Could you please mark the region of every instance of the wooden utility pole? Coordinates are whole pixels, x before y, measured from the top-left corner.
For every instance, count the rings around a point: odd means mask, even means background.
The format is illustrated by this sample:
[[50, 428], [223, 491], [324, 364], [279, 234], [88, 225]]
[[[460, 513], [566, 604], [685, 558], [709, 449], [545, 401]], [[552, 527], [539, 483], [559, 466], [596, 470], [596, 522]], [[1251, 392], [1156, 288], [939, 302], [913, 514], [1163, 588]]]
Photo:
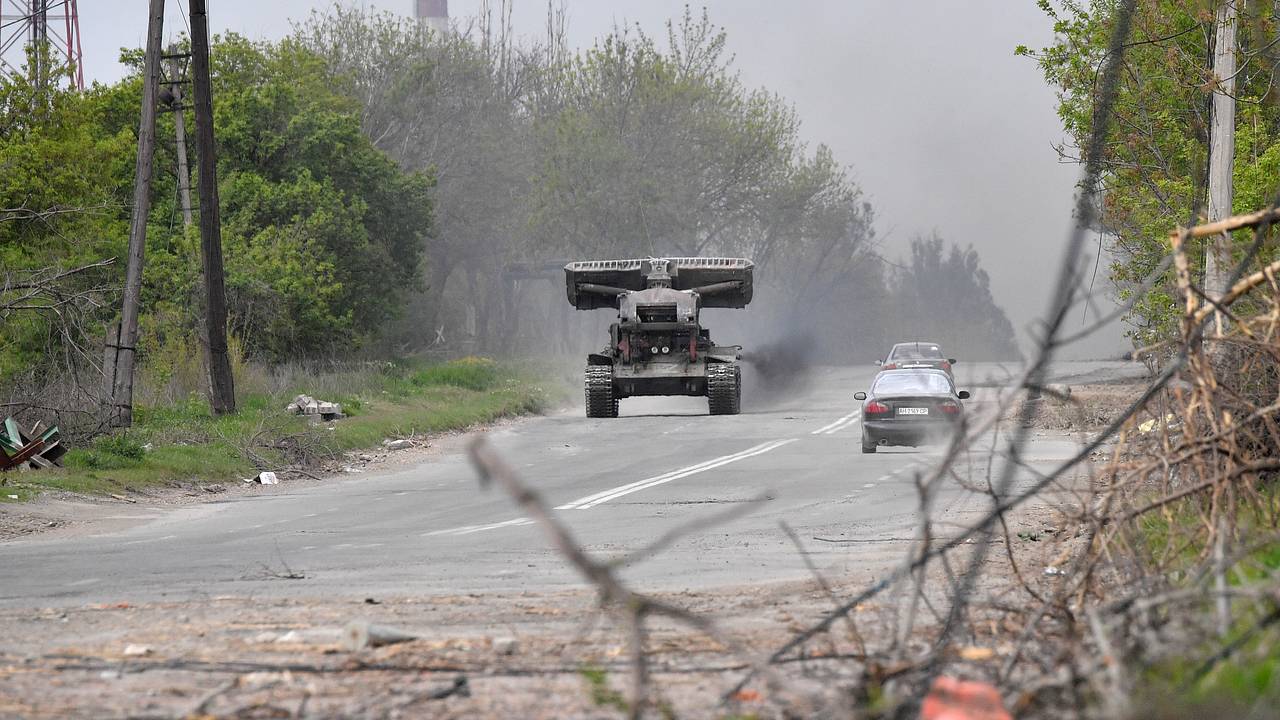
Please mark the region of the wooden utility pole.
[[169, 50], [168, 63], [171, 85], [176, 142], [176, 150], [179, 194], [185, 227], [189, 227], [193, 222], [189, 172], [186, 140], [184, 96], [179, 78], [179, 68], [177, 48], [172, 45]]
[[208, 341], [207, 363], [209, 372], [211, 408], [215, 414], [227, 414], [235, 411], [234, 385], [229, 358], [226, 332], [227, 314], [221, 241], [209, 55], [208, 17], [205, 0], [190, 0], [192, 55], [193, 95], [198, 148], [201, 250], [204, 275], [206, 329]]
[[157, 99], [160, 70], [161, 43], [163, 30], [164, 0], [149, 0], [148, 37], [144, 60], [143, 95], [139, 128], [134, 193], [128, 250], [128, 259], [122, 306], [122, 316], [115, 362], [112, 400], [112, 424], [126, 428], [132, 424], [132, 399], [141, 288], [144, 263], [147, 219], [149, 215]]
[[[1208, 189], [1208, 222], [1216, 222], [1232, 215], [1236, 104], [1235, 98], [1237, 13], [1236, 0], [1221, 0], [1217, 11], [1212, 73], [1216, 84], [1212, 97]], [[1211, 239], [1206, 248], [1205, 269], [1205, 291], [1209, 298], [1217, 299], [1225, 293], [1232, 257], [1231, 236], [1224, 232]], [[1222, 319], [1219, 313], [1216, 321], [1221, 330]]]

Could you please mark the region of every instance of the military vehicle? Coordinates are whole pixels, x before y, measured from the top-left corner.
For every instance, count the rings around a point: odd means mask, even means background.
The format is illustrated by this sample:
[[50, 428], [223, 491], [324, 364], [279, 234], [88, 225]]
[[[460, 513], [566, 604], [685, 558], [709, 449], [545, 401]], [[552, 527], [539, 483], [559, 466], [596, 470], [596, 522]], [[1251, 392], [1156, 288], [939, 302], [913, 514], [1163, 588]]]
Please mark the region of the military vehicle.
[[704, 308], [744, 308], [752, 299], [753, 262], [739, 258], [669, 258], [570, 262], [565, 267], [568, 302], [582, 311], [610, 307], [618, 310], [618, 321], [610, 325], [610, 341], [602, 352], [589, 354], [585, 377], [586, 413], [588, 417], [617, 417], [620, 399], [629, 397], [678, 395], [707, 397], [711, 415], [738, 414], [741, 394], [740, 346], [719, 346], [712, 343], [708, 330], [700, 326], [700, 311]]

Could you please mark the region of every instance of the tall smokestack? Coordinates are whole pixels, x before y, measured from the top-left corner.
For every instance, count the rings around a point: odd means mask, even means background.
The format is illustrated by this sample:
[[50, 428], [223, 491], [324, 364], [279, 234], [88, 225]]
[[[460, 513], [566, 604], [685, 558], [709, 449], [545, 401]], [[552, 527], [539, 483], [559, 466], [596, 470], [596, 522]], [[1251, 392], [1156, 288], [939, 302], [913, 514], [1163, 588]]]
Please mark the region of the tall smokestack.
[[414, 0], [415, 8], [415, 16], [419, 22], [430, 28], [437, 34], [444, 34], [448, 28], [448, 0]]

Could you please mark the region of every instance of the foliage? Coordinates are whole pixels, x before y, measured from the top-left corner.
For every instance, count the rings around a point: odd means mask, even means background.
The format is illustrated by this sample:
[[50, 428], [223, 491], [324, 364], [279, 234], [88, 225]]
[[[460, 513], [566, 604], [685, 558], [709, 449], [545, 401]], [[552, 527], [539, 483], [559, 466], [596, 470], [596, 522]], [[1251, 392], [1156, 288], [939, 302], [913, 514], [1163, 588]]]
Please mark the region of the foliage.
[[[1110, 275], [1120, 298], [1126, 301], [1166, 254], [1169, 231], [1196, 220], [1206, 207], [1206, 172], [1210, 99], [1214, 85], [1210, 60], [1216, 3], [1208, 0], [1138, 0], [1131, 37], [1125, 48], [1125, 62], [1103, 158], [1101, 231], [1107, 234], [1115, 259]], [[1240, 14], [1234, 192], [1235, 212], [1249, 212], [1268, 205], [1280, 190], [1280, 118], [1275, 87], [1277, 15], [1271, 3], [1237, 3]], [[1078, 161], [1092, 127], [1099, 72], [1116, 8], [1115, 0], [1040, 0], [1040, 5], [1054, 22], [1056, 43], [1037, 52], [1022, 46], [1018, 52], [1036, 59], [1048, 83], [1059, 92], [1059, 112], [1069, 141], [1059, 149], [1065, 159]], [[1170, 337], [1176, 328], [1171, 276], [1138, 299], [1130, 318], [1134, 341], [1141, 346]], [[1275, 254], [1273, 245], [1264, 256]]]
[[981, 269], [978, 254], [971, 247], [963, 250], [957, 245], [944, 246], [943, 239], [936, 235], [912, 239], [910, 263], [899, 273], [893, 295], [894, 306], [907, 317], [918, 339], [937, 341], [950, 352], [958, 353], [971, 360], [998, 360], [1018, 357], [1013, 327], [1004, 313], [995, 303], [990, 293], [987, 273]]
[[[72, 449], [65, 458], [67, 467], [7, 479], [6, 490], [28, 497], [44, 488], [96, 493], [119, 492], [163, 483], [236, 481], [260, 469], [273, 469], [296, 464], [310, 469], [336, 458], [344, 451], [377, 447], [386, 438], [455, 430], [509, 416], [539, 412], [567, 397], [561, 387], [539, 376], [485, 359], [472, 359], [427, 365], [420, 363], [334, 366], [319, 370], [251, 365], [248, 371], [261, 377], [238, 377], [238, 383], [253, 390], [243, 396], [236, 414], [211, 418], [206, 400], [196, 398], [137, 409], [134, 427], [126, 434], [98, 437], [89, 447]], [[345, 411], [357, 412], [327, 429], [283, 412], [281, 408], [301, 391], [341, 402]]]

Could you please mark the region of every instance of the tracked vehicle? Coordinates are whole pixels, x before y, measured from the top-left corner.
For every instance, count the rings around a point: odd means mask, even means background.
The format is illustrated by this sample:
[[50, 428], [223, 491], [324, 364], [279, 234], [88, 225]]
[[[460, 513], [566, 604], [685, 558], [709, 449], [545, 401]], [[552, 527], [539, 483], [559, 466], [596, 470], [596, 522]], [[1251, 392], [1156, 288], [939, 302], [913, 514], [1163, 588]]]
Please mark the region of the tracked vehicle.
[[620, 398], [677, 395], [707, 397], [711, 415], [737, 414], [740, 410], [741, 374], [738, 362], [742, 346], [715, 346], [707, 330], [699, 325], [702, 308], [744, 308], [752, 298], [753, 262], [739, 258], [668, 258], [571, 262], [565, 266], [568, 301], [578, 309], [615, 308], [618, 312], [617, 322], [611, 324], [609, 344], [602, 352], [589, 354], [585, 375], [586, 413], [588, 417], [617, 417]]

